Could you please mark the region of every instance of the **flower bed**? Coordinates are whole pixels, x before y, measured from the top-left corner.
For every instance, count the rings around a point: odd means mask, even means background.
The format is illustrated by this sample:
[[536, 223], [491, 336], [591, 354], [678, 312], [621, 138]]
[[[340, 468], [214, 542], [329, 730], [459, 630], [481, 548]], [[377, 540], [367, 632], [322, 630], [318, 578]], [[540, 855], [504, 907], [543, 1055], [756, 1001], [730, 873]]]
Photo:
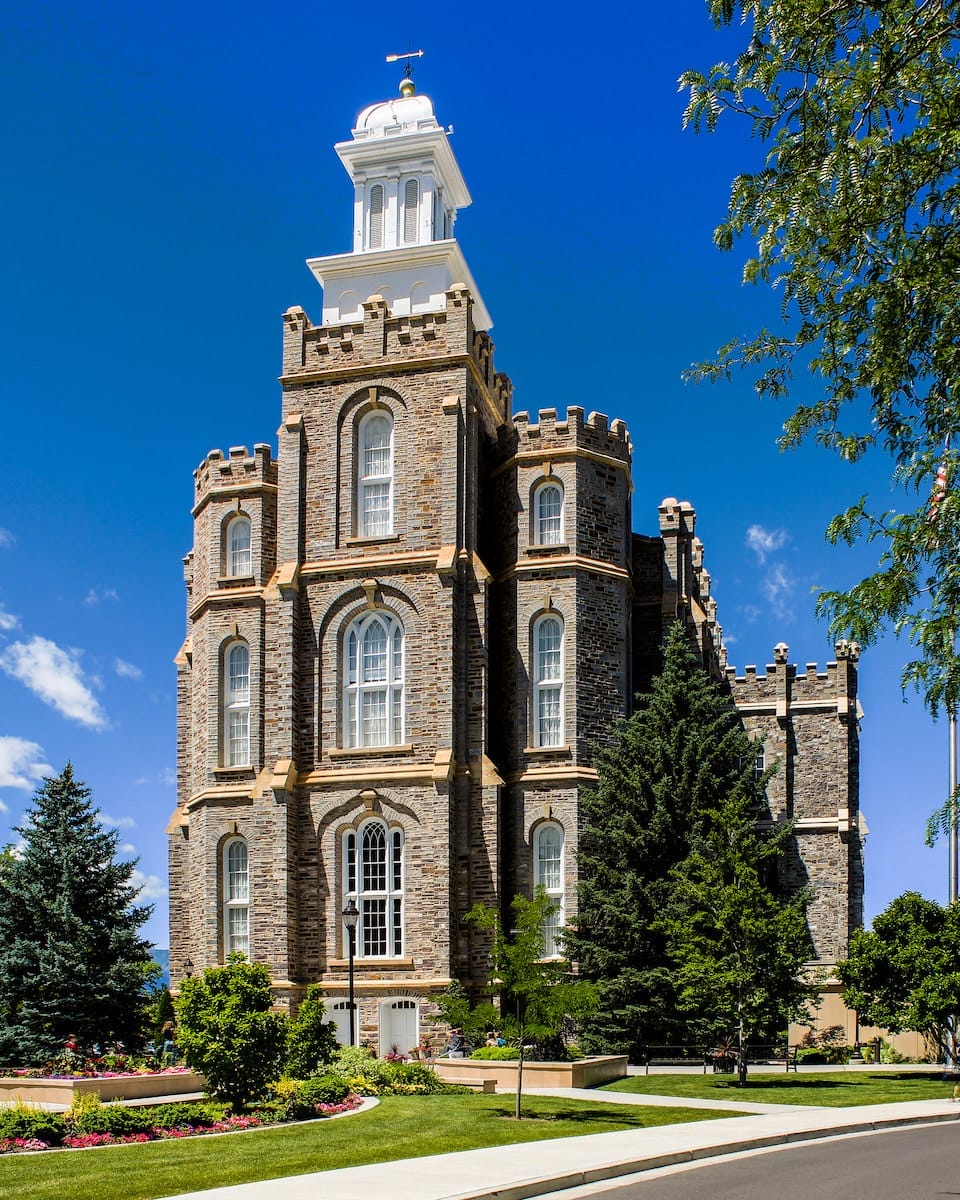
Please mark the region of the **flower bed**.
[[109, 1073], [98, 1075], [69, 1075], [63, 1074], [36, 1076], [24, 1072], [0, 1078], [0, 1104], [17, 1101], [56, 1106], [70, 1107], [75, 1096], [96, 1093], [104, 1100], [150, 1099], [205, 1092], [206, 1081], [202, 1075], [184, 1068], [169, 1068], [159, 1072]]
[[[567, 1062], [524, 1061], [523, 1084], [530, 1087], [573, 1088], [592, 1087], [627, 1076], [627, 1056], [595, 1056]], [[485, 1078], [495, 1080], [498, 1089], [516, 1089], [518, 1062], [474, 1059], [437, 1059], [435, 1065], [437, 1073], [445, 1081], [470, 1084], [473, 1080]]]

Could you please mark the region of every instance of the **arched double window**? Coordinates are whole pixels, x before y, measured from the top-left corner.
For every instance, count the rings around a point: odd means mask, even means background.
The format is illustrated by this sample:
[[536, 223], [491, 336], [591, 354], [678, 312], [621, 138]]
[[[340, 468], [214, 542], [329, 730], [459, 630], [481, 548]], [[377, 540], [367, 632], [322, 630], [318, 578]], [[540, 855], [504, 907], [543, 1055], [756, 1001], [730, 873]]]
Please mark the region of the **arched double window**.
[[347, 629], [344, 644], [344, 666], [343, 743], [348, 748], [369, 748], [402, 745], [404, 737], [404, 637], [402, 624], [395, 615], [385, 610], [376, 610], [352, 622]]
[[393, 421], [390, 414], [380, 408], [368, 413], [361, 419], [358, 430], [357, 479], [357, 535], [363, 537], [387, 536], [393, 532]]
[[563, 539], [563, 490], [559, 484], [551, 481], [541, 484], [534, 493], [534, 542], [539, 545], [560, 545]]
[[553, 822], [544, 822], [538, 826], [534, 834], [533, 860], [534, 864], [534, 888], [543, 888], [555, 908], [545, 919], [543, 926], [544, 956], [549, 958], [560, 956], [559, 931], [564, 922], [563, 854], [564, 834], [561, 826]]
[[389, 828], [382, 820], [372, 820], [364, 823], [358, 831], [350, 830], [344, 835], [343, 852], [344, 903], [354, 899], [360, 912], [356, 933], [356, 953], [361, 958], [402, 957], [404, 942], [404, 887], [403, 832], [398, 828]]
[[229, 521], [226, 532], [226, 574], [231, 577], [252, 575], [251, 523], [248, 517], [242, 514], [234, 517]]
[[223, 938], [224, 957], [233, 952], [241, 952], [249, 958], [250, 939], [249, 916], [249, 875], [247, 842], [241, 837], [231, 837], [224, 843], [222, 854]]
[[533, 628], [534, 730], [534, 745], [538, 747], [562, 746], [563, 742], [563, 627], [561, 621], [555, 616], [543, 616], [537, 620]]
[[223, 694], [223, 729], [224, 743], [223, 764], [228, 767], [249, 766], [251, 761], [250, 736], [250, 715], [251, 701], [249, 648], [244, 641], [234, 641], [228, 645], [224, 653]]

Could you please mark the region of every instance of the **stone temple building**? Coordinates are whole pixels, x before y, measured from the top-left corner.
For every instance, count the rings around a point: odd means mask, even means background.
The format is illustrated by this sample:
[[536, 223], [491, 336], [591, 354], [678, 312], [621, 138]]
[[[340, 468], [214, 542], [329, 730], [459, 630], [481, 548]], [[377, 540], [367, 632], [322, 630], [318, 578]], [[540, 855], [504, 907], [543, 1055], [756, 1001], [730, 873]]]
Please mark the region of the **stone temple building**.
[[561, 922], [576, 919], [578, 814], [581, 792], [596, 780], [590, 753], [656, 670], [663, 631], [678, 617], [687, 622], [707, 670], [728, 682], [762, 760], [781, 764], [769, 785], [770, 808], [797, 821], [791, 881], [815, 887], [810, 923], [819, 962], [835, 962], [861, 918], [862, 858], [858, 819], [857, 647], [840, 644], [836, 662], [797, 670], [780, 644], [765, 672], [728, 669], [691, 504], [665, 499], [651, 537], [631, 533], [631, 440], [623, 421], [579, 407], [514, 412], [510, 380], [494, 368], [491, 321], [453, 232], [470, 193], [430, 100], [405, 80], [400, 97], [365, 108], [349, 138], [335, 147], [354, 187], [352, 251], [307, 263], [324, 291], [320, 323], [295, 306], [283, 315], [282, 409], [276, 458], [267, 444], [211, 452], [195, 472], [194, 545], [185, 560], [187, 635], [178, 658], [178, 803], [169, 826], [172, 984], [238, 950], [269, 966], [278, 1003], [295, 1005], [309, 983], [320, 982], [345, 1041], [348, 1027], [346, 935], [340, 913], [351, 899], [358, 907], [356, 974], [359, 1034], [381, 1050], [414, 1046], [439, 993], [454, 977], [468, 983], [482, 976], [484, 947], [461, 917], [478, 901], [495, 906], [541, 882], [561, 906]]

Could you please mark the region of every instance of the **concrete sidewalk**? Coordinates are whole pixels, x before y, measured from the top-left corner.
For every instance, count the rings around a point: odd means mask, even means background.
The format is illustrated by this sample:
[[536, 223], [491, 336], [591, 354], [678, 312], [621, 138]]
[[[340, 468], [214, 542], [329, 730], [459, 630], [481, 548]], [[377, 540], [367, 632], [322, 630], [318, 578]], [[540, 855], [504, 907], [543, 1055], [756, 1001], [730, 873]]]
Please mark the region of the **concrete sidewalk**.
[[[335, 1170], [183, 1194], [177, 1200], [363, 1200], [377, 1195], [399, 1200], [517, 1200], [666, 1166], [824, 1137], [960, 1119], [960, 1104], [934, 1100], [847, 1108], [753, 1105], [730, 1102], [701, 1101], [702, 1107], [735, 1110], [748, 1115], [640, 1130], [630, 1130], [505, 1146]], [[694, 1101], [620, 1093], [585, 1092], [574, 1089], [541, 1090], [541, 1094], [617, 1102], [655, 1103], [699, 1107]]]

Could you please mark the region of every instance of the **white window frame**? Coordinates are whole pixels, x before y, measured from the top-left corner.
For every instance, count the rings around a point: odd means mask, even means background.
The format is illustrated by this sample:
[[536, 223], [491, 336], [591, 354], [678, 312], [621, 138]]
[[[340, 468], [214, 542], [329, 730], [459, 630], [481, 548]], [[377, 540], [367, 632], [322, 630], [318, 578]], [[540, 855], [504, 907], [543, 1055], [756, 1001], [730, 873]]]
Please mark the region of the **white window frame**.
[[544, 958], [558, 958], [562, 956], [559, 941], [559, 931], [565, 922], [565, 891], [564, 882], [565, 860], [565, 841], [563, 828], [558, 822], [547, 821], [538, 825], [534, 831], [533, 846], [533, 878], [534, 888], [543, 887], [549, 899], [557, 906], [557, 910], [545, 920], [543, 927]]
[[[564, 745], [564, 623], [555, 613], [548, 613], [538, 618], [534, 624], [532, 633], [533, 721], [533, 745], [539, 748], [554, 748]], [[548, 644], [545, 635], [547, 628], [557, 626], [559, 637]]]
[[250, 904], [249, 855], [247, 843], [243, 837], [236, 836], [227, 839], [222, 848], [221, 870], [223, 906], [223, 937], [224, 959], [231, 953], [238, 951], [250, 959], [250, 929], [249, 912]]
[[[404, 744], [405, 716], [405, 642], [403, 626], [396, 614], [384, 609], [375, 609], [352, 621], [345, 631], [343, 642], [343, 746], [349, 749], [385, 748]], [[377, 626], [383, 631], [383, 638], [378, 637]]]
[[[394, 522], [394, 423], [392, 414], [384, 408], [376, 408], [366, 413], [357, 425], [356, 502], [357, 506], [356, 527], [357, 536], [364, 538], [388, 537], [392, 535]], [[370, 444], [370, 430], [381, 421], [389, 423], [389, 436], [386, 447]]]
[[[562, 486], [555, 478], [539, 483], [535, 490], [533, 500], [534, 520], [533, 524], [534, 544], [543, 546], [562, 545], [564, 540], [564, 491]], [[556, 491], [559, 499], [556, 513], [545, 511], [544, 502], [545, 498]]]
[[759, 783], [762, 779], [766, 769], [765, 744], [763, 740], [758, 738], [754, 740], [752, 748], [754, 752], [754, 778]]
[[[251, 659], [249, 646], [246, 641], [237, 639], [230, 642], [224, 647], [222, 662], [223, 738], [223, 766], [228, 767], [247, 767], [251, 765]], [[238, 660], [245, 656], [245, 671], [240, 671]]]
[[356, 958], [361, 959], [395, 959], [403, 957], [405, 941], [405, 840], [403, 831], [398, 825], [391, 826], [381, 819], [366, 820], [356, 829], [349, 829], [343, 835], [342, 852], [343, 906], [353, 899], [360, 913], [356, 929]]
[[[225, 533], [226, 571], [227, 577], [246, 577], [253, 575], [252, 540], [252, 527], [250, 519], [246, 514], [236, 514], [228, 521]], [[246, 529], [245, 547], [237, 538], [238, 531]]]

